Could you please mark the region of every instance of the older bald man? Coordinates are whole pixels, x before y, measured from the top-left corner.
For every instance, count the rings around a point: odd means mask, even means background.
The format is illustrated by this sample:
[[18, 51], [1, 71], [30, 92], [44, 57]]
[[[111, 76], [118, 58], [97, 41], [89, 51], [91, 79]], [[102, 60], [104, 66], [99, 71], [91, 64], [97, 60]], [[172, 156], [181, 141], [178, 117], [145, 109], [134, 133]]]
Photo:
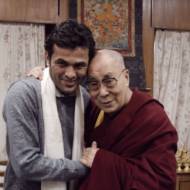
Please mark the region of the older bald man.
[[92, 147], [85, 149], [81, 162], [91, 168], [91, 172], [82, 184], [80, 190], [174, 190], [176, 181], [176, 165], [175, 154], [177, 147], [177, 135], [176, 131], [169, 120], [165, 112], [163, 107], [159, 102], [148, 95], [136, 90], [129, 89], [129, 76], [128, 71], [125, 67], [123, 57], [117, 52], [110, 50], [99, 50], [89, 65], [88, 74], [88, 84], [89, 92], [93, 101], [97, 107], [89, 107], [86, 118], [86, 132], [85, 139], [88, 146], [92, 143]]

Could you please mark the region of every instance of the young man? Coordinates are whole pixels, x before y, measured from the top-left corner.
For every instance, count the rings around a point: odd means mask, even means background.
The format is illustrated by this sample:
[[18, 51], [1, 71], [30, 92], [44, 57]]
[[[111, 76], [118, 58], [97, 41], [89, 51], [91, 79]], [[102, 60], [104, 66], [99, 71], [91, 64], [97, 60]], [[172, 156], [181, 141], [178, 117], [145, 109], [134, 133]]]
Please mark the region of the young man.
[[75, 189], [75, 183], [67, 183], [69, 180], [83, 177], [86, 173], [86, 167], [78, 161], [81, 156], [81, 152], [83, 145], [83, 138], [84, 112], [89, 100], [88, 93], [80, 85], [81, 80], [86, 74], [88, 64], [94, 55], [95, 49], [95, 43], [91, 31], [85, 25], [69, 20], [57, 26], [47, 39], [45, 46], [48, 56], [49, 68], [45, 70], [42, 82], [33, 78], [28, 78], [14, 83], [8, 91], [4, 105], [4, 118], [6, 122], [7, 130], [7, 150], [9, 158], [5, 179], [5, 190], [58, 190]]
[[[175, 190], [176, 174], [176, 166], [175, 153], [177, 149], [177, 135], [176, 131], [169, 120], [161, 104], [150, 96], [141, 92], [129, 89], [129, 76], [128, 71], [125, 67], [122, 56], [117, 52], [110, 50], [99, 50], [91, 62], [88, 69], [88, 86], [91, 97], [93, 101], [99, 109], [90, 106], [86, 118], [85, 138], [87, 145], [93, 147], [85, 149], [81, 162], [92, 169], [89, 174], [85, 179], [81, 186], [80, 190], [169, 190]], [[99, 110], [103, 110], [99, 114]]]

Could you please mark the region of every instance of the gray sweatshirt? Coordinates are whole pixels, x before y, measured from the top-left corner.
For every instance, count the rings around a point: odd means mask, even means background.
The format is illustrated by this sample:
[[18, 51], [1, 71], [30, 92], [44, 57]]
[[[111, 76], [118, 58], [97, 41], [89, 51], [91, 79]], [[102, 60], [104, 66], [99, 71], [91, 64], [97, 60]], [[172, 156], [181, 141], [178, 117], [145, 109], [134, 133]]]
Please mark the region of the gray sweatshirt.
[[[4, 104], [3, 114], [7, 129], [7, 151], [9, 159], [9, 163], [6, 171], [5, 180], [5, 190], [40, 190], [42, 180], [59, 180], [67, 182], [72, 179], [77, 179], [85, 176], [87, 171], [86, 167], [79, 162], [70, 160], [72, 152], [73, 129], [75, 97], [64, 97], [60, 99], [57, 99], [57, 104], [59, 116], [64, 115], [60, 119], [64, 136], [64, 141], [65, 159], [54, 159], [43, 156], [44, 137], [43, 130], [44, 129], [42, 107], [41, 90], [40, 81], [33, 78], [28, 78], [15, 82], [9, 89]], [[89, 94], [83, 89], [85, 108], [89, 101]]]

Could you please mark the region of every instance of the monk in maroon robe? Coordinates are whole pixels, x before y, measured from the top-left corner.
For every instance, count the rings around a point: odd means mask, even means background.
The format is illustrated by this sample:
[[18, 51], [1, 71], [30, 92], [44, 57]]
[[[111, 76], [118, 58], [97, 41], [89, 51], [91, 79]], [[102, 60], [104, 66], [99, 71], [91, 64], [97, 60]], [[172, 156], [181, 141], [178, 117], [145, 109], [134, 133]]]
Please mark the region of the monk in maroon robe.
[[100, 109], [104, 111], [104, 116], [100, 117], [99, 109], [95, 107], [90, 106], [87, 112], [85, 134], [86, 146], [90, 146], [93, 141], [92, 147], [86, 148], [82, 156], [81, 162], [90, 168], [90, 173], [84, 180], [81, 185], [80, 190], [175, 190], [176, 176], [176, 166], [175, 153], [177, 149], [177, 134], [166, 114], [162, 105], [150, 96], [136, 90], [132, 91], [129, 87], [129, 77], [128, 72], [125, 68], [122, 57], [119, 53], [109, 50], [100, 50], [93, 60], [89, 68], [89, 80], [88, 78], [89, 91], [94, 102]]

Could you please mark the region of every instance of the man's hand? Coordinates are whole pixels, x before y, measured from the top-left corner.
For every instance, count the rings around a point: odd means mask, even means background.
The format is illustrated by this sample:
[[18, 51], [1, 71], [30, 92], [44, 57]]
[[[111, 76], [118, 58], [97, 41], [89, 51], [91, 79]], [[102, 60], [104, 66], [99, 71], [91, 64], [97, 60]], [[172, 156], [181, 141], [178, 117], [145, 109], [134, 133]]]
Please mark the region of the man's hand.
[[45, 67], [41, 66], [37, 66], [33, 68], [27, 73], [27, 76], [32, 76], [36, 78], [37, 79], [42, 80], [43, 78], [43, 71]]
[[86, 166], [91, 168], [93, 161], [95, 157], [96, 153], [99, 149], [98, 147], [97, 149], [97, 144], [94, 140], [94, 143], [93, 141], [91, 147], [86, 148], [84, 149], [82, 157], [80, 161], [85, 165], [86, 165]]

